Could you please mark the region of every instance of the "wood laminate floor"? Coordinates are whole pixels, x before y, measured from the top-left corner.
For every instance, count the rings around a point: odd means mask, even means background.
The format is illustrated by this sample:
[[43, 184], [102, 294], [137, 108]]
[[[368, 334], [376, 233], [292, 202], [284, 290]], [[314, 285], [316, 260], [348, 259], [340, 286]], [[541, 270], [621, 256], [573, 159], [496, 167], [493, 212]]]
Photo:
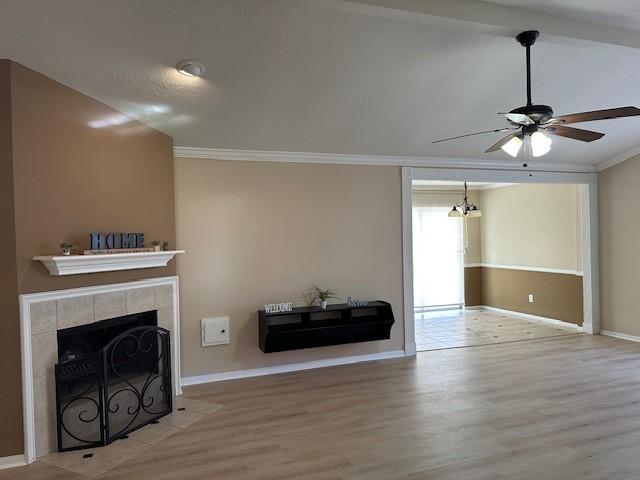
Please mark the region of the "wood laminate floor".
[[[412, 357], [190, 387], [185, 395], [225, 406], [110, 470], [98, 478], [112, 480], [137, 479], [163, 480], [238, 479], [248, 480], [291, 479], [303, 480], [332, 479], [373, 480], [377, 479], [534, 480], [616, 480], [640, 478], [640, 344], [604, 337], [579, 334], [524, 342], [425, 352]], [[84, 480], [88, 478], [39, 461], [29, 467], [0, 471], [0, 480]]]

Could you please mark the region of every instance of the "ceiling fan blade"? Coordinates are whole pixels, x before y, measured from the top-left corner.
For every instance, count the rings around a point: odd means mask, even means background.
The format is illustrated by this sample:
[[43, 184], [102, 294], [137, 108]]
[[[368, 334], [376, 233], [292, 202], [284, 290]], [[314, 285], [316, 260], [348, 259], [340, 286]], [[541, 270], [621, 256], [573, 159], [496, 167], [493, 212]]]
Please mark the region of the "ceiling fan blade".
[[545, 132], [550, 134], [586, 142], [591, 142], [602, 138], [605, 134], [602, 133], [560, 125], [552, 125], [544, 128]]
[[628, 107], [623, 107], [601, 110], [563, 115], [556, 117], [550, 119], [548, 123], [555, 124], [566, 124], [618, 118], [634, 116], [640, 115], [640, 109], [633, 106], [626, 106]]
[[516, 113], [505, 113], [506, 118], [510, 121], [521, 125], [532, 125], [536, 122], [535, 121], [531, 119], [531, 118], [524, 114]]
[[472, 133], [443, 139], [438, 140], [431, 142], [434, 143], [438, 143], [452, 140], [471, 136], [483, 134], [490, 133], [504, 132], [513, 130], [515, 129], [509, 128], [502, 128], [500, 129], [496, 129], [479, 132]]
[[490, 153], [498, 150], [504, 145], [509, 142], [512, 138], [519, 134], [517, 133], [519, 132], [515, 132], [510, 134], [503, 138], [493, 145], [486, 150], [485, 149], [485, 153]]

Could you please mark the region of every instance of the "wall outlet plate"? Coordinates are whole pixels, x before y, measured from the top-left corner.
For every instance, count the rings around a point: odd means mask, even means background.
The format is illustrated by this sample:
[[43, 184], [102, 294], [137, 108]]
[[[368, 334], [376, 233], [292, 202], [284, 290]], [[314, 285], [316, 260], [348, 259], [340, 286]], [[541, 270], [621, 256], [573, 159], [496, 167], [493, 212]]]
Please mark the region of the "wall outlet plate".
[[529, 303], [533, 303], [534, 301], [534, 294], [530, 294], [529, 293], [528, 298]]
[[202, 346], [209, 346], [226, 344], [230, 344], [229, 325], [229, 316], [223, 316], [219, 317], [202, 318], [201, 322]]

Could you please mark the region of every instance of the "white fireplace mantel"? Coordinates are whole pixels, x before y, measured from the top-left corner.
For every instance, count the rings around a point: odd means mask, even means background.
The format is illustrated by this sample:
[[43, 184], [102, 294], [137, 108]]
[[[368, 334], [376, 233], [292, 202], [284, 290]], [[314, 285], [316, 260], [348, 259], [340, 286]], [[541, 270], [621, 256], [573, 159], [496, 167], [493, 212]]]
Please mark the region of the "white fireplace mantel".
[[33, 260], [42, 262], [49, 271], [51, 275], [57, 276], [123, 270], [160, 267], [166, 266], [171, 259], [178, 254], [185, 253], [185, 250], [175, 250], [171, 251], [145, 252], [110, 254], [54, 256], [39, 256], [33, 257]]

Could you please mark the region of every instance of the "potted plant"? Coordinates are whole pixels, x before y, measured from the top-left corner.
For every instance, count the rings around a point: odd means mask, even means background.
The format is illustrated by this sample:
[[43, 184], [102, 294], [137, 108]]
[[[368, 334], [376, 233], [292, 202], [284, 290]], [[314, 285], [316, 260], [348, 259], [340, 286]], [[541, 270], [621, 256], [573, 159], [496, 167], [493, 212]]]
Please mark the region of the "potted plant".
[[329, 289], [322, 289], [316, 285], [313, 285], [309, 293], [311, 298], [310, 305], [318, 301], [321, 309], [324, 310], [327, 308], [328, 301], [332, 299], [338, 299], [338, 297], [335, 290]]
[[151, 243], [151, 244], [153, 247], [155, 252], [160, 252], [161, 250], [161, 245], [159, 241], [157, 240], [153, 240]]
[[71, 253], [71, 251], [74, 246], [72, 243], [68, 243], [65, 241], [59, 241], [59, 246], [64, 256], [69, 256]]
[[162, 250], [167, 251], [169, 251], [169, 242], [165, 240], [162, 244]]

